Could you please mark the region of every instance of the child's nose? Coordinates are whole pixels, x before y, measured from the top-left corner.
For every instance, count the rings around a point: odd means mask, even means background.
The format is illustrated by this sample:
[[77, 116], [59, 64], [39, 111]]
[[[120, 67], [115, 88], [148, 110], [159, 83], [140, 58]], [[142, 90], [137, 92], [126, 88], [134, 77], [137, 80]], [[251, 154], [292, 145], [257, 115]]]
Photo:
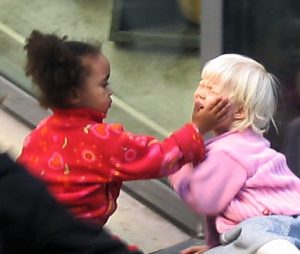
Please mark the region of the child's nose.
[[108, 94], [111, 95], [113, 94], [113, 92], [111, 88], [109, 87], [106, 89], [108, 90]]
[[197, 99], [199, 97], [198, 92], [198, 91], [197, 89], [194, 93], [194, 99]]
[[199, 94], [200, 90], [200, 87], [198, 86], [194, 93], [194, 95], [195, 95]]
[[194, 94], [194, 98], [197, 99], [195, 98], [205, 99], [205, 97], [206, 97], [204, 92], [203, 89], [202, 89], [199, 87], [198, 87]]

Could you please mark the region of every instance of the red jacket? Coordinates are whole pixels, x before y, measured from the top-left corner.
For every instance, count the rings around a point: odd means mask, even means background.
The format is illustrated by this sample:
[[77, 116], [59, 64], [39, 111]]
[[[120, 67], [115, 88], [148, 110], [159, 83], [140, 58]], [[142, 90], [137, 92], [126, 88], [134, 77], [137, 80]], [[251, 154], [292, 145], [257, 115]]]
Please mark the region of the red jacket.
[[25, 140], [23, 149], [18, 161], [25, 165], [31, 173], [44, 181], [53, 195], [76, 215], [83, 219], [92, 220], [96, 223], [103, 225], [116, 208], [116, 201], [123, 181], [141, 179], [156, 178], [168, 175], [174, 172], [187, 162], [197, 163], [204, 158], [204, 147], [203, 140], [198, 131], [193, 124], [187, 124], [183, 127], [161, 142], [152, 137], [144, 135], [135, 135], [125, 131], [121, 124], [111, 124], [103, 123], [104, 114], [85, 108], [72, 109], [56, 109], [53, 114], [38, 125]]

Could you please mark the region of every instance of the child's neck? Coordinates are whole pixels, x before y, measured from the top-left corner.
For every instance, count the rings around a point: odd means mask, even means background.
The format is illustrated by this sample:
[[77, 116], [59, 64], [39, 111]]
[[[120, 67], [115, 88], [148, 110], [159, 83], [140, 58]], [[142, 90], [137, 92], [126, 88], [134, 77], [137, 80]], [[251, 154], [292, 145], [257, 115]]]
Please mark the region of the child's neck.
[[221, 135], [231, 130], [225, 129], [219, 129], [217, 130], [213, 130], [214, 135], [217, 136]]

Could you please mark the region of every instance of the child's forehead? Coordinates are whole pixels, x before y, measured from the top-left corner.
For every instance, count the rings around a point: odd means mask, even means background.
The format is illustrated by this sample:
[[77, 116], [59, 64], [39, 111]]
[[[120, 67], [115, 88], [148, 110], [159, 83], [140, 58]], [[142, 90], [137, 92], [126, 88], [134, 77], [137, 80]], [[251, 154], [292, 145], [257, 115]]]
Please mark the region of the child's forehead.
[[207, 79], [214, 79], [221, 75], [221, 72], [217, 70], [210, 68], [204, 68], [201, 74], [201, 77]]
[[199, 84], [202, 85], [208, 86], [212, 86], [219, 85], [221, 83], [222, 83], [220, 78], [216, 77], [202, 77]]
[[105, 56], [104, 56], [100, 54], [96, 54], [98, 55], [93, 55], [87, 56], [82, 58], [82, 61], [86, 68], [88, 68], [90, 72], [89, 73], [90, 76], [103, 76], [105, 77], [110, 75], [110, 65], [108, 61]]
[[199, 83], [199, 87], [208, 88], [214, 89], [214, 90], [227, 95], [232, 94], [233, 92], [230, 85], [229, 85], [220, 78], [211, 79], [207, 79], [203, 78], [205, 79], [201, 79]]

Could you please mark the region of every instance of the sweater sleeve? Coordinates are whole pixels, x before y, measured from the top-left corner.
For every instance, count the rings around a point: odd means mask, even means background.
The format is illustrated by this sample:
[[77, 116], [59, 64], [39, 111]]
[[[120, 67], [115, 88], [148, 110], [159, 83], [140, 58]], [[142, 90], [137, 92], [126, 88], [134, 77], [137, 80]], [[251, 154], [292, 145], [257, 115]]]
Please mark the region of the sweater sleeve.
[[135, 135], [124, 131], [121, 126], [111, 125], [107, 125], [107, 133], [108, 139], [98, 139], [98, 147], [102, 148], [105, 147], [105, 150], [100, 150], [106, 159], [106, 163], [109, 167], [107, 174], [109, 179], [121, 181], [162, 177], [170, 174], [178, 170], [183, 164], [190, 162], [196, 165], [204, 156], [204, 146], [202, 137], [193, 124], [187, 124], [162, 141], [160, 142], [153, 137], [142, 135]]
[[204, 161], [194, 168], [190, 164], [185, 166], [176, 173], [169, 177], [170, 182], [175, 190], [184, 201], [199, 214], [215, 216], [222, 212], [227, 207], [230, 202], [243, 186], [247, 177], [247, 172], [245, 168], [229, 154], [224, 151], [217, 150], [215, 151], [210, 151]]

